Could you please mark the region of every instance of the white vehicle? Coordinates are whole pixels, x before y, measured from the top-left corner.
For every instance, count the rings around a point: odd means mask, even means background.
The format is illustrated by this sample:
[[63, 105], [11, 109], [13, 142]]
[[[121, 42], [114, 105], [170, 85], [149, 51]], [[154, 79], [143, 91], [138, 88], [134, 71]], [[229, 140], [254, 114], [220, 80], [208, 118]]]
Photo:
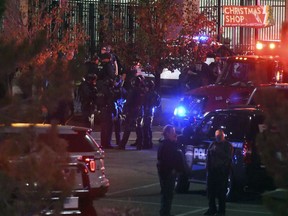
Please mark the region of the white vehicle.
[[[92, 130], [88, 128], [73, 126], [69, 126], [57, 125], [58, 136], [67, 142], [67, 150], [69, 154], [70, 160], [69, 164], [64, 165], [63, 171], [66, 175], [70, 172], [75, 172], [75, 179], [72, 192], [73, 196], [82, 198], [93, 198], [103, 196], [108, 191], [109, 185], [109, 180], [105, 177], [104, 156], [104, 152], [90, 134]], [[0, 127], [0, 135], [2, 140], [7, 135], [20, 134], [26, 131], [29, 127], [34, 131], [36, 135], [44, 139], [50, 139], [50, 138], [47, 132], [51, 129], [51, 124], [41, 124], [19, 123], [15, 123], [8, 126], [2, 125]]]

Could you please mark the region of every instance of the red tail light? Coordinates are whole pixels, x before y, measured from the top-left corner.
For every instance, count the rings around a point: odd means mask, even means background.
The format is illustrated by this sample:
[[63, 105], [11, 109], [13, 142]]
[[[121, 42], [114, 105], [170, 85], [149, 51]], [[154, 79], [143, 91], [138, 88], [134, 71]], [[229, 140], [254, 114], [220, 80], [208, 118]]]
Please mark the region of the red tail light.
[[96, 162], [93, 156], [80, 156], [79, 158], [78, 156], [78, 161], [84, 162], [91, 172], [95, 172], [96, 168]]
[[242, 151], [244, 163], [249, 164], [252, 162], [252, 150], [251, 143], [247, 142], [245, 142], [243, 146], [243, 150]]

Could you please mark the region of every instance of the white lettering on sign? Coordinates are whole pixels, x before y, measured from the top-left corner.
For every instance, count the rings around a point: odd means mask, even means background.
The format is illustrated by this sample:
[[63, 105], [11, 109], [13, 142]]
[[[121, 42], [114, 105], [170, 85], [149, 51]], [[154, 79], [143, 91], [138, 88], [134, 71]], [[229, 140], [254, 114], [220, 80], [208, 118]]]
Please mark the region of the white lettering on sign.
[[206, 149], [200, 148], [194, 148], [194, 157], [195, 159], [206, 160]]
[[244, 16], [231, 15], [227, 15], [226, 17], [225, 15], [225, 21], [229, 23], [243, 23], [244, 19], [245, 19]]

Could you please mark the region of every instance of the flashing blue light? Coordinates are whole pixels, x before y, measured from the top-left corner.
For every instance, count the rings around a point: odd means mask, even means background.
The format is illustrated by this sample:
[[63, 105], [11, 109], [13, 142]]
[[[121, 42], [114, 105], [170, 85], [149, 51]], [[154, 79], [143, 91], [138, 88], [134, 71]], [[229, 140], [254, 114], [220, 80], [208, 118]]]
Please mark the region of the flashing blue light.
[[187, 113], [186, 114], [186, 110], [185, 107], [181, 106], [177, 107], [176, 107], [174, 111], [174, 115], [180, 117], [185, 117]]
[[209, 37], [206, 35], [200, 35], [198, 36], [194, 36], [193, 39], [198, 42], [201, 43], [206, 43], [208, 41]]
[[199, 42], [200, 42], [204, 43], [208, 41], [208, 36], [204, 35], [201, 35], [199, 38]]

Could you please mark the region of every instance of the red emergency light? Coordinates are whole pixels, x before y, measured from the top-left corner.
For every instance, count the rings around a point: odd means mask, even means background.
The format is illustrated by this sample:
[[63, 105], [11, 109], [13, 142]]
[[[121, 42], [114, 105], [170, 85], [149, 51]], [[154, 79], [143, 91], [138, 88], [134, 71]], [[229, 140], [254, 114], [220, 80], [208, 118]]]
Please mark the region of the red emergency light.
[[256, 46], [256, 51], [255, 49], [256, 54], [261, 55], [279, 55], [279, 52], [281, 47], [280, 40], [276, 40], [274, 41], [257, 41]]

